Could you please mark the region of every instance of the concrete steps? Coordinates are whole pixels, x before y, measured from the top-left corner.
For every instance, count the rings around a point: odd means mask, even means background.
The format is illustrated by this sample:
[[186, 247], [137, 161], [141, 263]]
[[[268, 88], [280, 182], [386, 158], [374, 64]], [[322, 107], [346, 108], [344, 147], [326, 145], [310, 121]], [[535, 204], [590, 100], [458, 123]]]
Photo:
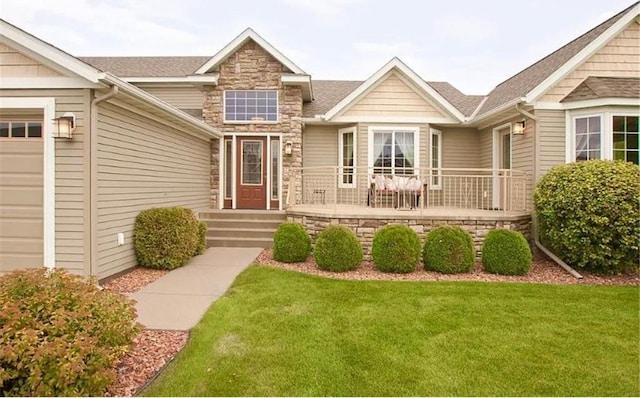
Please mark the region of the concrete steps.
[[199, 213], [199, 218], [207, 223], [207, 247], [248, 247], [271, 248], [273, 240], [273, 235], [280, 224], [286, 221], [286, 216], [284, 212], [278, 211], [254, 210], [207, 210]]

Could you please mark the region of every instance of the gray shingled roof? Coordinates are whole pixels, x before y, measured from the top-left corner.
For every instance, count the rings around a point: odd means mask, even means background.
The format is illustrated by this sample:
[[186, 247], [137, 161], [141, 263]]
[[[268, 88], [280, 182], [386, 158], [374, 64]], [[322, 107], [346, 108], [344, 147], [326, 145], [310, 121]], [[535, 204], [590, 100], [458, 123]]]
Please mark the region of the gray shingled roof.
[[303, 104], [303, 117], [313, 117], [316, 115], [323, 114], [332, 108], [364, 82], [360, 81], [349, 81], [327, 80], [312, 80], [312, 85], [314, 97], [313, 101]]
[[456, 88], [447, 82], [426, 82], [432, 87], [462, 113], [466, 116], [470, 116], [476, 109], [485, 97], [481, 95], [465, 95]]
[[560, 102], [568, 102], [593, 99], [606, 98], [640, 98], [640, 78], [636, 77], [603, 77], [591, 76], [586, 79], [565, 97]]
[[120, 77], [182, 77], [193, 74], [198, 68], [208, 61], [212, 57], [204, 56], [164, 56], [160, 57], [148, 56], [141, 56], [139, 57], [79, 57], [79, 59], [105, 72], [109, 72]]
[[604, 32], [636, 5], [635, 3], [624, 10], [571, 42], [500, 84], [489, 94], [487, 100], [479, 111], [478, 115], [484, 114], [525, 95], [541, 83], [554, 72], [567, 62], [580, 51]]

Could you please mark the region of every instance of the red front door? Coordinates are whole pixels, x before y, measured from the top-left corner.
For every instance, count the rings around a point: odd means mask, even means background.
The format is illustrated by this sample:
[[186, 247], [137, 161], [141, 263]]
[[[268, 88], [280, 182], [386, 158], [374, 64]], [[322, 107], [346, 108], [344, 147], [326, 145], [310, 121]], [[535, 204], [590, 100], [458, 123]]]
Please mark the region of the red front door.
[[266, 137], [238, 137], [237, 154], [237, 164], [238, 178], [236, 179], [237, 189], [237, 203], [236, 208], [241, 209], [266, 209], [267, 194], [266, 189], [267, 175], [266, 158], [267, 160], [266, 145]]

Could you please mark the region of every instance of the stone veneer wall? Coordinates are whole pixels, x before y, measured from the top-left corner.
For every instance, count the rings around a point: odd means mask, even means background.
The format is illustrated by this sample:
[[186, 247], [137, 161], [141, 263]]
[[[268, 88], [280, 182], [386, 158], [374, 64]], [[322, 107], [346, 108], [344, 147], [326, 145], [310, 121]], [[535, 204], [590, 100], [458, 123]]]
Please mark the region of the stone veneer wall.
[[[203, 108], [203, 115], [205, 122], [216, 127], [223, 133], [236, 132], [245, 132], [249, 135], [270, 132], [282, 133], [282, 142], [292, 141], [292, 155], [281, 154], [283, 175], [282, 182], [282, 201], [286, 201], [289, 182], [293, 168], [298, 171], [302, 165], [302, 93], [300, 88], [282, 85], [281, 79], [282, 73], [290, 73], [284, 66], [261, 47], [253, 41], [249, 41], [220, 64], [218, 86], [204, 86], [205, 98]], [[263, 89], [278, 90], [279, 119], [278, 123], [224, 124], [224, 90], [238, 90], [248, 90]], [[219, 140], [213, 140], [211, 147], [211, 208], [218, 208], [220, 188], [219, 163]], [[298, 198], [301, 194], [301, 187], [299, 183], [295, 193]]]
[[438, 226], [447, 225], [456, 225], [469, 232], [473, 236], [476, 252], [476, 257], [479, 259], [483, 242], [488, 232], [494, 229], [508, 229], [521, 232], [531, 243], [531, 217], [527, 215], [510, 217], [506, 216], [497, 216], [493, 219], [486, 218], [471, 220], [461, 217], [452, 216], [448, 219], [439, 218], [400, 217], [378, 218], [363, 218], [343, 217], [328, 215], [306, 215], [287, 212], [287, 221], [299, 223], [304, 226], [314, 241], [317, 236], [322, 230], [331, 225], [342, 225], [354, 231], [362, 244], [366, 261], [370, 259], [371, 247], [374, 234], [380, 228], [388, 224], [402, 224], [407, 225], [419, 234], [422, 244], [427, 233]]

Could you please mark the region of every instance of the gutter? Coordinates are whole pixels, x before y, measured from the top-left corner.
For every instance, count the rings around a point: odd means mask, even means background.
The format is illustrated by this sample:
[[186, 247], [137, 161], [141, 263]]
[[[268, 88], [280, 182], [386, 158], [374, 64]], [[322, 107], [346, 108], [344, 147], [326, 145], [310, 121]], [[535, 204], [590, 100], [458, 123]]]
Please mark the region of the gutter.
[[562, 260], [554, 254], [540, 242], [538, 233], [537, 222], [537, 218], [533, 214], [534, 240], [535, 246], [541, 250], [544, 253], [552, 260], [566, 271], [573, 276], [578, 279], [583, 279], [583, 276], [576, 271]]
[[89, 267], [90, 275], [94, 275], [94, 270], [97, 265], [97, 215], [98, 211], [97, 206], [97, 153], [98, 119], [97, 105], [101, 102], [108, 100], [119, 94], [119, 87], [113, 84], [110, 91], [100, 96], [94, 98], [90, 103], [90, 130], [89, 134], [90, 150], [89, 168], [90, 178], [89, 190], [90, 200], [89, 222], [90, 228], [90, 236]]

